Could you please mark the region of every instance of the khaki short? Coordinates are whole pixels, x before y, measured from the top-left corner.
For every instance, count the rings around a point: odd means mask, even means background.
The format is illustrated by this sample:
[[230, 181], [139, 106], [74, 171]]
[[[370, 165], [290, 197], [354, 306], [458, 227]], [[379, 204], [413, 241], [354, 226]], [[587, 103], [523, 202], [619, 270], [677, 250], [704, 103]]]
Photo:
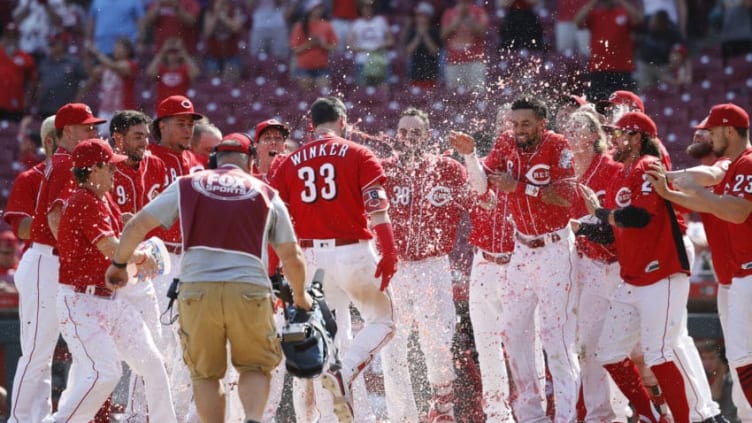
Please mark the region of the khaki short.
[[227, 354], [226, 347], [229, 340], [232, 363], [239, 373], [250, 372], [258, 372], [268, 374], [280, 363], [282, 355], [273, 318], [272, 294], [270, 288], [248, 283], [226, 282], [193, 282], [181, 284], [178, 302], [180, 333], [184, 360], [190, 370], [193, 379], [221, 379], [227, 370]]

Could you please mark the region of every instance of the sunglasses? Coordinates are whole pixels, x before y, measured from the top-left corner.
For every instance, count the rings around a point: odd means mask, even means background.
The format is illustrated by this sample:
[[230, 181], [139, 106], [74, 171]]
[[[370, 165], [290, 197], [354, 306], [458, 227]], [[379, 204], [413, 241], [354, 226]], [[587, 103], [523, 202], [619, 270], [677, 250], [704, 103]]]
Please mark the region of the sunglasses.
[[624, 134], [631, 136], [636, 134], [640, 132], [636, 131], [630, 130], [614, 129], [613, 129], [609, 132], [615, 137], [619, 137], [623, 135]]

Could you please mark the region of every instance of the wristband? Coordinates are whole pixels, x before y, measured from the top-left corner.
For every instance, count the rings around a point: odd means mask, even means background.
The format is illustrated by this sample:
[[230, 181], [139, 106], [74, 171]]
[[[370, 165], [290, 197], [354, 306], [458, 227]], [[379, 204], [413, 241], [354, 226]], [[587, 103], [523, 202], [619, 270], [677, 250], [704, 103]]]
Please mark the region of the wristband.
[[537, 197], [540, 191], [540, 187], [535, 185], [529, 184], [524, 184], [518, 181], [515, 191], [520, 194], [524, 194], [532, 197]]
[[115, 267], [119, 269], [124, 269], [127, 267], [127, 263], [119, 263], [117, 262], [113, 259], [111, 262], [111, 264]]
[[599, 208], [595, 210], [595, 216], [600, 220], [605, 223], [609, 224], [609, 217], [611, 213], [611, 210], [606, 208]]

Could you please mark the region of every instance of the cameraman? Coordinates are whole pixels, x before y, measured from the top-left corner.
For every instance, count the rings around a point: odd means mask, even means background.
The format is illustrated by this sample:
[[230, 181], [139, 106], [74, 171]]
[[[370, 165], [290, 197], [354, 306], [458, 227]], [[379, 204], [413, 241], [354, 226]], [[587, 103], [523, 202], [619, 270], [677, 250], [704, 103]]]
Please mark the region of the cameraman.
[[180, 178], [135, 216], [124, 229], [120, 245], [107, 272], [108, 285], [118, 288], [127, 282], [125, 264], [136, 246], [156, 226], [170, 227], [179, 217], [183, 236], [183, 258], [180, 271], [179, 317], [184, 359], [191, 372], [197, 410], [202, 422], [224, 422], [225, 397], [219, 382], [227, 369], [226, 346], [230, 341], [232, 363], [240, 374], [239, 394], [248, 422], [260, 421], [268, 395], [270, 372], [280, 362], [281, 352], [273, 319], [271, 284], [267, 275], [267, 241], [273, 246], [281, 261], [292, 288], [294, 306], [309, 310], [313, 302], [304, 289], [305, 263], [297, 242], [287, 210], [274, 189], [249, 174], [252, 159], [250, 155], [251, 141], [246, 135], [229, 134], [215, 149], [218, 168], [199, 172]]

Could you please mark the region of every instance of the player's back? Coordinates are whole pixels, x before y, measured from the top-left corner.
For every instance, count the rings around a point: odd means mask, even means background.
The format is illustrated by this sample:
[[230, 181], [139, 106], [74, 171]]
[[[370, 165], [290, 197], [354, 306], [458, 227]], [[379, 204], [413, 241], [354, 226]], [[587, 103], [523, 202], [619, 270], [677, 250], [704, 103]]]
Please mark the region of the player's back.
[[298, 237], [304, 239], [370, 239], [372, 236], [368, 228], [363, 199], [363, 189], [384, 180], [384, 173], [379, 161], [368, 149], [355, 143], [328, 133], [304, 145], [289, 155], [272, 178], [271, 185], [279, 191], [282, 199], [288, 206]]

